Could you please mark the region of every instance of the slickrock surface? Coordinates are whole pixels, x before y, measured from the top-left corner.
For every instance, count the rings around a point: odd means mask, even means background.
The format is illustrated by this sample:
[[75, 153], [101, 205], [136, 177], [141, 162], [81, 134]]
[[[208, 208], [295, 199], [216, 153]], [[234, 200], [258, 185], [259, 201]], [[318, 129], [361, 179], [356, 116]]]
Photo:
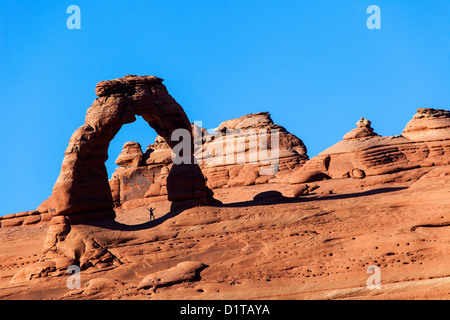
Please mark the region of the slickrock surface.
[[368, 120], [364, 118], [361, 118], [356, 124], [357, 126], [358, 127], [352, 130], [343, 137], [344, 140], [360, 139], [361, 138], [374, 136], [378, 136], [371, 127], [371, 121]]
[[[101, 263], [81, 271], [81, 289], [69, 290], [66, 285], [69, 275], [55, 264], [39, 262], [49, 223], [13, 227], [0, 229], [0, 298], [6, 299], [259, 299], [448, 299], [450, 292], [449, 256], [450, 248], [450, 166], [420, 168], [379, 176], [369, 176], [364, 179], [333, 179], [316, 182], [319, 187], [308, 195], [294, 198], [293, 194], [297, 185], [279, 183], [217, 189], [215, 196], [225, 204], [219, 207], [200, 207], [169, 213], [170, 203], [165, 200], [152, 203], [157, 220], [149, 222], [146, 206], [129, 210], [117, 209], [116, 223], [71, 226], [82, 239], [90, 239], [91, 247], [95, 244], [117, 262], [105, 268]], [[152, 286], [148, 289], [141, 288], [144, 278], [166, 273], [175, 280], [161, 286]], [[380, 267], [381, 289], [367, 289], [366, 282], [370, 275], [366, 271], [372, 264]], [[191, 276], [193, 271], [175, 271], [178, 264], [193, 261], [206, 267], [197, 270], [197, 276]], [[269, 191], [281, 192], [281, 197]], [[68, 242], [68, 247], [77, 245]]]
[[[448, 110], [421, 108], [399, 136], [383, 137], [376, 134], [369, 120], [362, 118], [342, 140], [309, 160], [304, 143], [281, 126], [274, 123], [266, 111], [222, 122], [213, 133], [191, 124], [183, 110], [168, 93], [160, 78], [128, 76], [99, 83], [96, 90], [98, 97], [87, 111], [86, 122], [72, 136], [52, 196], [33, 210], [0, 217], [0, 299], [450, 299], [450, 119]], [[109, 182], [104, 167], [109, 143], [122, 125], [135, 120], [135, 115], [142, 115], [160, 136], [144, 151], [137, 142], [126, 143], [116, 162], [119, 167]], [[173, 165], [171, 154], [177, 144], [169, 138], [178, 127], [194, 132], [190, 157], [197, 157], [198, 165]], [[374, 269], [380, 272], [380, 289], [370, 289], [367, 285]], [[66, 273], [73, 265], [80, 267], [80, 288], [70, 286], [75, 275]], [[256, 149], [253, 141], [265, 141], [265, 153]], [[155, 208], [156, 220], [150, 220], [148, 209]]]

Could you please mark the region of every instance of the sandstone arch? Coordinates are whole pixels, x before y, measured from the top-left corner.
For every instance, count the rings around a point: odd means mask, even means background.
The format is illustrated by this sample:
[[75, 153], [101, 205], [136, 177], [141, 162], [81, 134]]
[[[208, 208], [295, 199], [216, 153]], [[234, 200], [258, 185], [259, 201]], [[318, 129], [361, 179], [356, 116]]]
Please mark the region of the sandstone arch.
[[[191, 131], [191, 125], [188, 118], [183, 109], [169, 94], [161, 79], [153, 76], [126, 76], [115, 80], [98, 82], [96, 89], [96, 93], [98, 97], [87, 111], [84, 124], [74, 132], [69, 142], [62, 165], [60, 174], [54, 186], [52, 196], [52, 202], [55, 209], [55, 215], [65, 216], [72, 222], [114, 217], [113, 204], [105, 163], [108, 158], [108, 150], [110, 142], [124, 124], [131, 123], [136, 120], [136, 115], [142, 116], [155, 131], [167, 141], [172, 149], [178, 142], [172, 142], [170, 138], [173, 131], [180, 128]], [[212, 191], [206, 187], [203, 175], [199, 167], [191, 162], [192, 164], [173, 165], [167, 181], [168, 199], [175, 202], [187, 201], [191, 204], [205, 203], [212, 199]]]

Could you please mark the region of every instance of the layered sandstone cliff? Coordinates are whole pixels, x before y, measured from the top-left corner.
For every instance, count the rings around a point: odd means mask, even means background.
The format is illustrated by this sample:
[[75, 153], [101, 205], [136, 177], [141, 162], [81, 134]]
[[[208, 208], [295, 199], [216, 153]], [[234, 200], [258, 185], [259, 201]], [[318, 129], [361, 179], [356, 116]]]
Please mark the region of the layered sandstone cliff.
[[[275, 183], [285, 183], [298, 184], [329, 179], [353, 178], [362, 179], [366, 177], [393, 173], [416, 168], [446, 165], [450, 164], [450, 111], [441, 109], [420, 108], [400, 135], [383, 137], [375, 133], [369, 120], [362, 118], [356, 123], [356, 128], [344, 135], [343, 140], [328, 148], [315, 157], [308, 159], [306, 147], [300, 139], [290, 133], [282, 126], [274, 124], [268, 112], [251, 114], [235, 119], [224, 121], [212, 132], [191, 124], [194, 143], [194, 153], [207, 187], [212, 190]], [[121, 206], [125, 209], [146, 205], [154, 201], [164, 200], [168, 197], [167, 180], [173, 166], [171, 148], [163, 136], [159, 137], [143, 151], [141, 145], [136, 142], [127, 142], [116, 161], [118, 167], [108, 182], [115, 207]], [[49, 221], [56, 213], [54, 201], [51, 196], [35, 210], [0, 217], [0, 227], [17, 226]], [[259, 152], [252, 141], [265, 142], [267, 151]], [[278, 144], [273, 146], [272, 137], [276, 131]]]
[[[306, 162], [308, 158], [306, 147], [300, 139], [290, 133], [283, 127], [274, 123], [268, 112], [261, 112], [222, 122], [212, 134], [193, 124], [193, 129], [195, 156], [210, 189], [224, 188], [268, 183], [278, 177], [287, 175], [290, 171]], [[111, 187], [114, 203], [120, 205], [128, 202], [128, 206], [138, 206], [148, 202], [152, 198], [165, 197], [167, 193], [167, 178], [172, 166], [172, 151], [166, 141], [159, 135], [153, 144], [149, 145], [144, 153], [137, 142], [126, 143], [122, 152], [116, 162], [120, 167], [116, 169], [109, 182]]]
[[[450, 112], [442, 109], [421, 108], [399, 136], [384, 137], [375, 133], [369, 120], [361, 118], [343, 140], [309, 160], [304, 143], [281, 126], [274, 123], [267, 112], [248, 115], [223, 122], [212, 132], [191, 124], [183, 110], [169, 94], [159, 78], [128, 76], [99, 84], [96, 90], [98, 97], [87, 111], [85, 123], [72, 135], [53, 195], [35, 210], [0, 217], [0, 299], [183, 299], [187, 297], [202, 299], [318, 298], [322, 299], [375, 298], [447, 298], [450, 281], [448, 276], [449, 248]], [[127, 142], [115, 163], [120, 166], [108, 182], [104, 165], [110, 140], [123, 124], [134, 121], [136, 115], [141, 115], [160, 136], [144, 151], [138, 142]], [[187, 157], [193, 160], [192, 165], [180, 165], [172, 155], [178, 145], [170, 137], [179, 127], [189, 132]], [[372, 291], [367, 288], [368, 272], [374, 265], [382, 269], [382, 288]], [[68, 272], [74, 265], [81, 269], [83, 286], [76, 290], [66, 287]], [[84, 219], [104, 210], [113, 214], [93, 222]], [[149, 219], [146, 205], [154, 202], [156, 219]], [[186, 202], [190, 206], [174, 209], [173, 204]]]
[[355, 170], [363, 171], [365, 175], [371, 176], [396, 172], [419, 167], [426, 167], [438, 165], [445, 165], [450, 163], [450, 111], [439, 109], [421, 108], [413, 118], [406, 126], [401, 135], [384, 137], [373, 133], [370, 122], [362, 118], [357, 124], [357, 128], [346, 134], [342, 140], [309, 160], [303, 167], [296, 170], [289, 179], [293, 183], [303, 182], [299, 177], [304, 176], [306, 172], [322, 172], [333, 178], [340, 178], [355, 177]]

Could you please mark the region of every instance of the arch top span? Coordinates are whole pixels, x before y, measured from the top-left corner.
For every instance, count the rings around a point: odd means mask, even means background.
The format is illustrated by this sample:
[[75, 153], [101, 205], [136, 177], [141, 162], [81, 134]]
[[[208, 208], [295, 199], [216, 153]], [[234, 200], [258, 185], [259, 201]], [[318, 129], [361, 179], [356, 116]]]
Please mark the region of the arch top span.
[[[82, 213], [89, 217], [89, 212], [94, 219], [94, 212], [104, 212], [103, 216], [114, 216], [113, 203], [105, 162], [108, 158], [108, 150], [110, 142], [115, 136], [124, 124], [131, 123], [136, 120], [136, 115], [141, 116], [172, 148], [178, 143], [171, 140], [171, 133], [177, 129], [185, 129], [191, 131], [191, 124], [183, 109], [168, 92], [163, 83], [163, 79], [153, 76], [139, 76], [129, 75], [118, 79], [98, 82], [95, 90], [97, 97], [86, 112], [85, 123], [74, 132], [69, 142], [62, 165], [60, 174], [53, 188], [52, 202], [57, 214], [70, 217]], [[206, 203], [213, 199], [211, 190], [206, 187], [205, 179], [198, 165], [193, 161], [189, 164], [181, 164], [173, 166], [167, 181], [168, 199], [173, 202], [186, 201], [192, 205]]]

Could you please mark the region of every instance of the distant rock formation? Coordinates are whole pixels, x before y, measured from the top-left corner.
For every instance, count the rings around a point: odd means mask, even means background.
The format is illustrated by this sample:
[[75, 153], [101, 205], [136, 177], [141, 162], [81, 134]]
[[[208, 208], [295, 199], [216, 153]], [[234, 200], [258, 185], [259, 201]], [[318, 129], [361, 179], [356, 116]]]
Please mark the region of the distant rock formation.
[[361, 118], [356, 124], [357, 126], [358, 127], [352, 130], [343, 137], [344, 140], [360, 139], [361, 138], [374, 136], [378, 136], [371, 127], [371, 121], [368, 120], [364, 118]]
[[304, 166], [293, 172], [290, 181], [295, 182], [293, 176], [298, 175], [305, 171], [320, 171], [334, 178], [363, 178], [367, 175], [375, 175], [392, 173], [419, 167], [450, 164], [450, 111], [439, 109], [417, 109], [417, 113], [408, 124], [401, 135], [383, 137], [374, 133], [369, 121], [363, 118], [357, 123], [357, 127], [345, 135], [343, 140], [332, 146], [309, 160]]
[[116, 160], [115, 163], [120, 166], [125, 167], [138, 167], [141, 163], [143, 158], [143, 154], [140, 143], [134, 142], [128, 142], [124, 144], [123, 151], [122, 151], [119, 156]]
[[442, 109], [419, 108], [413, 118], [406, 126], [401, 135], [410, 140], [421, 141], [443, 140], [450, 138], [450, 111]]
[[[287, 131], [284, 127], [274, 124], [268, 112], [261, 112], [222, 122], [216, 129], [214, 133], [209, 133], [204, 129], [192, 124], [196, 149], [195, 155], [206, 181], [208, 188], [212, 189], [259, 184], [277, 180], [277, 178], [288, 174], [293, 169], [300, 166], [307, 161], [307, 149], [301, 140]], [[129, 201], [146, 198], [158, 197], [167, 195], [167, 179], [172, 166], [171, 149], [163, 137], [158, 136], [153, 144], [149, 145], [142, 158], [140, 156], [142, 151], [137, 150], [129, 151], [130, 146], [138, 146], [135, 142], [125, 144], [124, 149], [116, 162], [120, 167], [116, 169], [110, 181], [111, 190], [115, 205], [118, 206]], [[261, 143], [266, 143], [267, 150], [260, 150], [255, 147], [254, 141]], [[271, 146], [272, 137], [276, 133], [278, 146]], [[131, 167], [127, 165], [130, 161], [134, 163], [140, 162], [139, 166]], [[126, 157], [127, 162], [123, 162], [123, 158], [132, 154], [136, 155], [134, 159]], [[136, 206], [143, 205], [138, 200]]]
[[[268, 112], [251, 114], [223, 122], [216, 128], [214, 135], [206, 135], [206, 141], [201, 148], [195, 154], [197, 158], [202, 158], [203, 162], [200, 166], [207, 179], [208, 186], [213, 189], [217, 188], [250, 185], [265, 183], [272, 181], [287, 174], [293, 169], [300, 166], [308, 160], [307, 150], [301, 139], [290, 133], [282, 126], [274, 124]], [[261, 146], [267, 143], [267, 151], [261, 152]], [[277, 145], [273, 145], [272, 138], [275, 138]], [[236, 147], [226, 148], [230, 145]]]

